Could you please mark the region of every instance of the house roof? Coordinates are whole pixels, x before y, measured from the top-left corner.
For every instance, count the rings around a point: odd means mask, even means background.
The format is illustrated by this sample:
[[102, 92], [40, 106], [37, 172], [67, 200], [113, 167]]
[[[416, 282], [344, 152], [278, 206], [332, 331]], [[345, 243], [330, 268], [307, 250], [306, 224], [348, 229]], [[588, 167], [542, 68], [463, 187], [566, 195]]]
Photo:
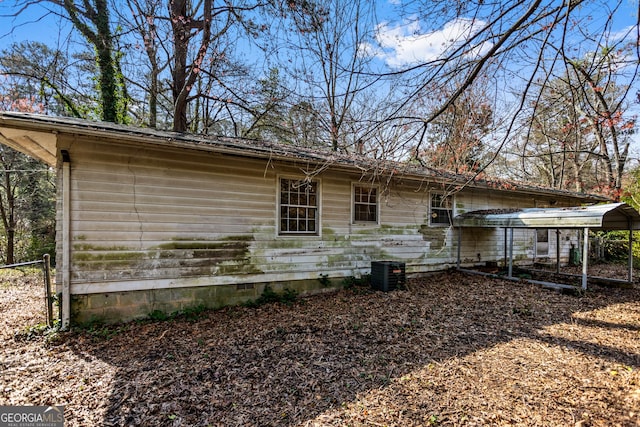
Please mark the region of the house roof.
[[294, 162], [301, 162], [385, 176], [391, 175], [411, 179], [432, 181], [451, 186], [452, 190], [463, 187], [489, 189], [504, 192], [563, 197], [570, 197], [585, 203], [611, 201], [604, 196], [558, 190], [532, 184], [491, 178], [474, 174], [459, 174], [412, 163], [376, 159], [362, 155], [350, 153], [341, 153], [298, 146], [237, 138], [216, 137], [166, 131], [71, 118], [5, 111], [0, 113], [0, 142], [53, 166], [57, 164], [57, 134], [70, 134], [116, 140], [123, 143], [161, 146], [220, 153], [237, 156]]
[[491, 228], [495, 227], [514, 228], [560, 228], [564, 229], [573, 228], [598, 228], [612, 230], [640, 229], [640, 214], [634, 208], [624, 203], [609, 203], [582, 207], [560, 208], [535, 208], [473, 211], [454, 217], [454, 225], [460, 227]]

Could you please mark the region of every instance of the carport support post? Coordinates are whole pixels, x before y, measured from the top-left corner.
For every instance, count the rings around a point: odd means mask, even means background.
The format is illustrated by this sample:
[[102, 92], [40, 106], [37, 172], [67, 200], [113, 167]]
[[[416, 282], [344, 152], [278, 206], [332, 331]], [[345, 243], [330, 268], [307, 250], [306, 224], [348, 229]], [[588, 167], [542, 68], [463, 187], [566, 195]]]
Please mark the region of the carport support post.
[[508, 230], [505, 226], [504, 231], [504, 267], [506, 268], [508, 264]]
[[556, 273], [560, 275], [560, 234], [561, 234], [559, 229], [556, 229]]
[[587, 290], [587, 282], [588, 262], [589, 240], [589, 228], [585, 226], [584, 230], [583, 243], [582, 277], [582, 290]]
[[509, 229], [509, 250], [508, 277], [510, 280], [513, 276], [512, 277], [513, 271], [513, 238], [514, 234], [513, 227], [512, 227], [510, 228]]
[[462, 233], [462, 227], [458, 227], [458, 237], [457, 256], [457, 269], [460, 269], [461, 265], [461, 253]]

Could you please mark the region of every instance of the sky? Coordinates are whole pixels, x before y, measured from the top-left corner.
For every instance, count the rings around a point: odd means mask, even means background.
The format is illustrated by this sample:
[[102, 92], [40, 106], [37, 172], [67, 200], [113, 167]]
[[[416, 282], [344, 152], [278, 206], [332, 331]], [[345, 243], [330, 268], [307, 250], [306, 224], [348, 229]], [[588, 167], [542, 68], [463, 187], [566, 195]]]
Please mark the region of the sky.
[[368, 50], [371, 54], [384, 62], [392, 68], [400, 68], [418, 63], [429, 62], [440, 58], [447, 48], [460, 43], [472, 35], [476, 30], [484, 25], [484, 21], [475, 21], [465, 18], [459, 18], [448, 22], [440, 29], [430, 31], [424, 28], [424, 25], [416, 15], [397, 22], [383, 21], [378, 24], [375, 31], [377, 46], [369, 45]]
[[[479, 28], [486, 23], [479, 19], [473, 20], [468, 17], [455, 18], [445, 22], [427, 21], [416, 13], [406, 13], [401, 16], [393, 13], [395, 7], [403, 2], [400, 0], [379, 0], [375, 3], [378, 17], [374, 30], [375, 38], [365, 45], [366, 52], [390, 70], [396, 70], [416, 64], [432, 61], [441, 58], [444, 52], [469, 37]], [[69, 23], [52, 13], [47, 13], [46, 2], [37, 2], [18, 17], [11, 17], [13, 0], [0, 0], [0, 49], [6, 48], [13, 43], [27, 40], [43, 42], [51, 46], [59, 46], [70, 47], [69, 35], [72, 31]], [[615, 19], [612, 23], [612, 32], [627, 33], [635, 24], [638, 11], [638, 0], [623, 0], [621, 9], [616, 11]], [[588, 22], [591, 29], [598, 29], [606, 24], [601, 20], [606, 14], [596, 12]], [[475, 54], [484, 53], [491, 45], [476, 46]], [[631, 112], [640, 116], [640, 105], [636, 102], [632, 105]], [[576, 56], [580, 55], [581, 46], [575, 46]], [[591, 12], [585, 9], [585, 15]]]
[[[391, 11], [401, 0], [376, 0], [378, 19], [375, 30], [377, 45], [369, 45], [370, 52], [391, 67], [400, 67], [423, 61], [433, 60], [441, 54], [447, 46], [468, 36], [477, 28], [483, 25], [483, 21], [473, 21], [469, 18], [458, 18], [445, 23], [438, 28], [433, 28], [416, 14], [398, 17]], [[47, 11], [46, 2], [36, 2], [18, 17], [8, 16], [16, 11], [11, 7], [13, 0], [0, 0], [0, 48], [4, 48], [12, 43], [27, 40], [55, 43], [60, 39], [65, 40], [70, 28], [69, 24], [64, 20]], [[635, 15], [638, 11], [637, 1], [628, 0], [623, 3], [624, 9], [617, 12], [613, 31], [622, 31], [635, 24]], [[595, 18], [592, 25], [600, 25]]]
[[[393, 9], [401, 0], [376, 0], [378, 19], [375, 29], [375, 41], [367, 45], [368, 52], [391, 68], [398, 68], [436, 59], [449, 47], [458, 43], [471, 35], [478, 28], [484, 25], [484, 21], [464, 17], [451, 20], [433, 29], [429, 23], [416, 14], [399, 17], [393, 13]], [[69, 23], [47, 10], [46, 2], [36, 2], [17, 17], [8, 16], [16, 11], [11, 6], [14, 0], [0, 0], [0, 49], [5, 48], [13, 43], [27, 40], [43, 42], [52, 45], [67, 43], [70, 28]], [[617, 12], [613, 30], [623, 32], [635, 24], [635, 16], [638, 12], [637, 0], [627, 0], [623, 3], [624, 9]], [[601, 25], [596, 18], [592, 22], [593, 26]], [[479, 47], [481, 51], [489, 46]]]

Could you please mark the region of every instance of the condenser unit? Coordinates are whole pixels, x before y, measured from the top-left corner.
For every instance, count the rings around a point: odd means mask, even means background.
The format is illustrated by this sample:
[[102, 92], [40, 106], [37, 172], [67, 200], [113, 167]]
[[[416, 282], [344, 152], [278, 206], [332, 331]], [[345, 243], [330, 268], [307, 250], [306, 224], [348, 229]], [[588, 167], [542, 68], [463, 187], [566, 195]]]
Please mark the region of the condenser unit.
[[372, 288], [378, 290], [386, 292], [405, 286], [405, 263], [392, 261], [373, 261], [371, 264], [371, 284]]

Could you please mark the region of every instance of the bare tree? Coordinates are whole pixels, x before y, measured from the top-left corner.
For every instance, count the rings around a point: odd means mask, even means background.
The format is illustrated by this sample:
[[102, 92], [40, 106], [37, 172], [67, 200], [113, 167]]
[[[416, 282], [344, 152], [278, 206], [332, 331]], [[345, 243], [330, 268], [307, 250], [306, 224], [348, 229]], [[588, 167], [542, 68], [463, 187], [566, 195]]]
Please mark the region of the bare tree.
[[630, 132], [635, 126], [635, 118], [626, 117], [626, 105], [623, 101], [629, 88], [618, 86], [615, 82], [615, 67], [602, 66], [606, 62], [597, 61], [601, 66], [591, 67], [595, 55], [584, 60], [569, 62], [566, 74], [551, 80], [547, 83], [532, 111], [532, 119], [526, 124], [530, 129], [523, 141], [522, 170], [528, 170], [532, 166], [531, 171], [538, 171], [537, 175], [530, 172], [530, 177], [537, 177], [550, 186], [578, 191], [599, 191], [617, 198], [620, 192], [631, 141]]
[[355, 101], [371, 82], [367, 65], [371, 59], [367, 54], [366, 47], [373, 27], [374, 15], [371, 2], [360, 0], [333, 0], [326, 2], [304, 2], [291, 8], [295, 31], [290, 34], [289, 43], [296, 58], [293, 62], [292, 75], [300, 79], [307, 91], [301, 94], [308, 104], [314, 105], [324, 132], [327, 136], [328, 144], [332, 150], [351, 149], [355, 146], [358, 136], [349, 133], [347, 123], [353, 120], [351, 113]]
[[42, 111], [58, 115], [71, 115], [75, 117], [84, 117], [88, 107], [94, 102], [91, 98], [82, 93], [82, 86], [73, 81], [79, 70], [71, 63], [73, 58], [69, 58], [62, 51], [50, 48], [42, 43], [34, 42], [21, 42], [10, 46], [10, 48], [0, 51], [0, 72], [6, 76], [7, 80], [0, 83], [0, 89], [6, 96], [13, 95], [15, 100], [24, 100], [30, 97], [32, 102], [39, 102], [42, 106]]
[[[464, 93], [460, 96], [439, 116], [429, 124], [424, 142], [420, 144], [422, 150], [416, 149], [416, 157], [424, 163], [437, 168], [451, 170], [457, 173], [465, 173], [478, 170], [483, 167], [486, 151], [484, 140], [489, 133], [493, 122], [493, 110], [486, 92], [487, 88], [486, 79], [475, 83]], [[448, 94], [445, 88], [440, 96], [445, 98]], [[455, 84], [451, 86], [455, 88]]]
[[[549, 0], [537, 0], [532, 2], [508, 1], [449, 1], [438, 0], [410, 2], [402, 5], [401, 11], [407, 16], [413, 16], [431, 24], [433, 32], [453, 23], [466, 24], [466, 31], [458, 33], [458, 38], [445, 40], [445, 46], [438, 55], [406, 64], [394, 65], [387, 75], [402, 78], [407, 89], [399, 94], [396, 106], [380, 125], [385, 126], [393, 122], [422, 127], [424, 131], [409, 132], [407, 137], [417, 141], [418, 146], [427, 141], [428, 127], [454, 106], [458, 99], [463, 96], [490, 66], [493, 70], [492, 74], [496, 86], [503, 89], [496, 93], [493, 109], [498, 110], [497, 103], [510, 103], [509, 120], [501, 131], [503, 141], [494, 148], [496, 153], [501, 151], [519, 125], [519, 118], [536, 99], [557, 70], [565, 68], [566, 58], [576, 57], [577, 50], [594, 52], [603, 49], [615, 49], [620, 42], [614, 36], [613, 23], [625, 0], [610, 1], [598, 0], [571, 0], [560, 2]], [[452, 79], [458, 84], [446, 97], [442, 97], [428, 114], [412, 108], [418, 98], [435, 92]], [[640, 56], [636, 42], [628, 60], [637, 63]], [[637, 27], [628, 31], [626, 40], [638, 41]], [[627, 87], [634, 80], [635, 74], [632, 68], [627, 75]], [[517, 95], [498, 98], [503, 93]], [[618, 156], [624, 158], [623, 149]]]
[[[48, 172], [48, 168], [39, 161], [6, 146], [0, 144], [0, 225], [2, 229], [4, 243], [0, 249], [7, 264], [12, 264], [18, 261], [21, 255], [25, 255], [29, 245], [37, 240], [39, 245], [43, 244], [45, 240], [52, 242], [55, 236], [55, 204], [54, 189], [52, 184], [42, 172]], [[17, 88], [14, 92], [8, 94], [0, 92], [0, 110], [18, 111], [33, 113], [42, 113], [43, 105], [34, 101], [33, 97], [22, 97], [24, 88]], [[38, 239], [37, 234], [48, 234], [48, 239]]]
[[148, 70], [143, 81], [136, 80], [133, 76], [129, 83], [142, 88], [148, 100], [148, 118], [147, 125], [152, 128], [156, 128], [158, 120], [158, 104], [161, 91], [160, 84], [160, 76], [169, 65], [167, 54], [171, 49], [164, 45], [160, 27], [164, 21], [162, 18], [163, 0], [126, 0], [129, 14], [125, 15], [122, 11], [116, 11], [119, 15], [119, 19], [124, 28], [128, 28], [142, 40], [140, 44], [145, 53], [148, 64]]

